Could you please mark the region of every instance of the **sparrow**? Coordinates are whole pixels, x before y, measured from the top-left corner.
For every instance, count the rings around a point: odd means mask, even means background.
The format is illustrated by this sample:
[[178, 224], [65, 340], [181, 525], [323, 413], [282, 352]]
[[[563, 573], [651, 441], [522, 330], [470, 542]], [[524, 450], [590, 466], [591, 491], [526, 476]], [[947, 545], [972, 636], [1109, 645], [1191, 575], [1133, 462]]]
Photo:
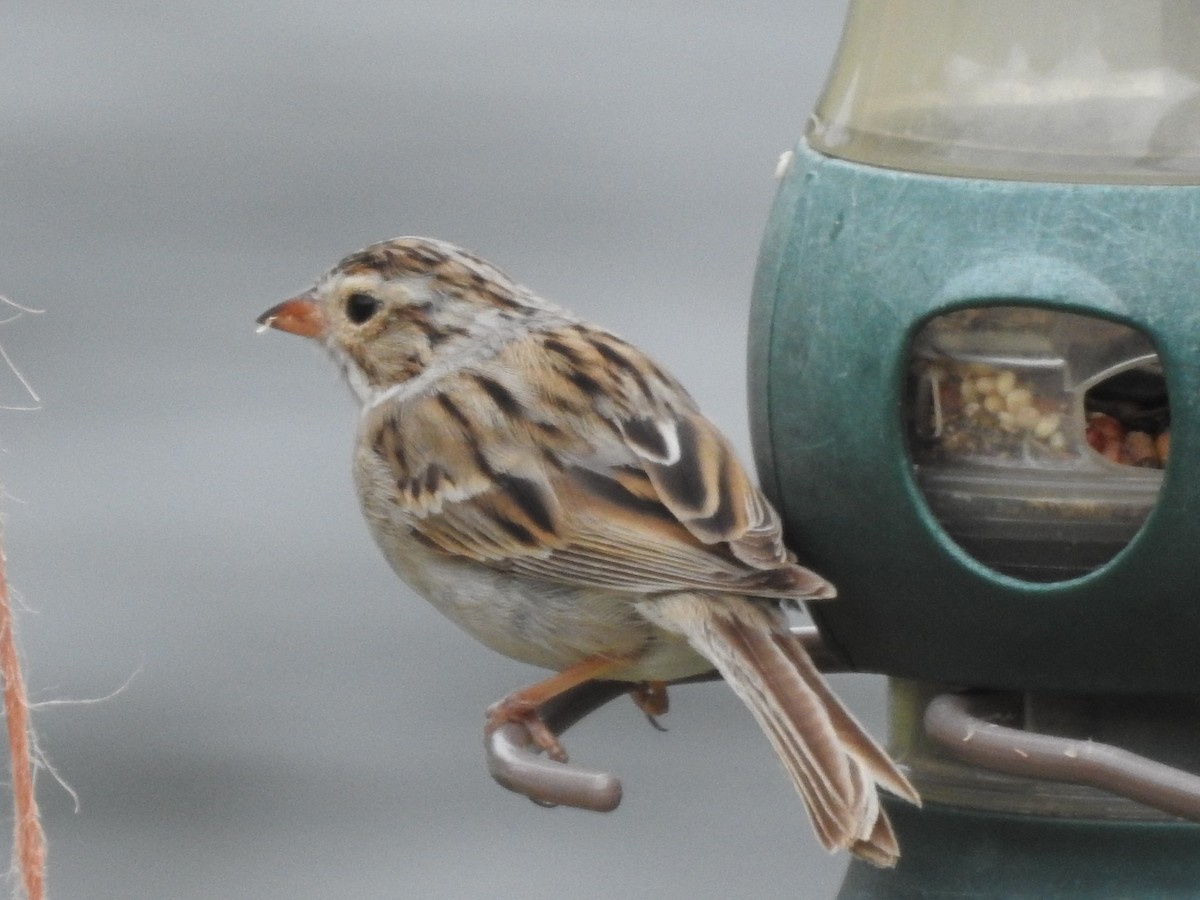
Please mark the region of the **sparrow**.
[[921, 802], [911, 783], [831, 691], [786, 623], [786, 607], [835, 597], [833, 585], [800, 564], [784, 543], [779, 516], [742, 467], [731, 445], [676, 380], [631, 344], [542, 298], [488, 262], [454, 245], [429, 238], [402, 237], [369, 246], [342, 259], [308, 290], [267, 310], [257, 323], [317, 341], [333, 359], [361, 407], [352, 471], [361, 508], [377, 545], [397, 574], [462, 629], [496, 652], [556, 673], [509, 695], [487, 712], [487, 730], [519, 721], [552, 759], [567, 759], [558, 739], [537, 716], [547, 700], [594, 678], [633, 682], [633, 696], [649, 715], [665, 711], [665, 682], [716, 670], [745, 703], [774, 748], [803, 800], [820, 843], [830, 851], [842, 848], [878, 866], [894, 865], [900, 852], [876, 785], [915, 804]]

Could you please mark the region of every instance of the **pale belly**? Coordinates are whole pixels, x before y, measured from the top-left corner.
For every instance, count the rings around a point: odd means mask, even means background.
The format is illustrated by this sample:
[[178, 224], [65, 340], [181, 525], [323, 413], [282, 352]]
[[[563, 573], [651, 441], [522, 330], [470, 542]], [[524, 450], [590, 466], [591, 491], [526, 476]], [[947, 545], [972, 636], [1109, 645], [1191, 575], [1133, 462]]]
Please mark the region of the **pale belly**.
[[656, 626], [639, 613], [634, 604], [643, 597], [621, 592], [557, 585], [499, 573], [473, 562], [443, 559], [417, 545], [399, 546], [391, 541], [392, 551], [380, 544], [392, 566], [402, 579], [466, 632], [491, 649], [522, 662], [558, 670], [598, 655], [629, 659], [629, 666], [612, 676], [631, 681], [676, 679], [711, 671], [712, 665], [689, 646], [683, 637]]
[[637, 602], [648, 600], [644, 595], [550, 583], [498, 572], [470, 560], [447, 557], [415, 539], [399, 511], [389, 500], [389, 473], [371, 453], [359, 455], [355, 471], [360, 501], [368, 525], [385, 557], [400, 577], [463, 630], [488, 647], [513, 659], [558, 671], [595, 656], [628, 659], [628, 666], [610, 676], [632, 681], [671, 680], [711, 671], [712, 665], [688, 644], [683, 636], [660, 627], [638, 612]]

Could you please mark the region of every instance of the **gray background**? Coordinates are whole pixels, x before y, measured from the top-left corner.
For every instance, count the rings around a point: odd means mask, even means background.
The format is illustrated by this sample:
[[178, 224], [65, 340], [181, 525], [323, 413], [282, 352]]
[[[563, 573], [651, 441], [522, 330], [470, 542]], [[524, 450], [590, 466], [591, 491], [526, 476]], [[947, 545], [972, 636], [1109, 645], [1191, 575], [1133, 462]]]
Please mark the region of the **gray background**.
[[[0, 476], [10, 576], [26, 605], [19, 623], [34, 701], [101, 698], [135, 675], [123, 694], [96, 704], [47, 706], [35, 714], [43, 750], [80, 795], [80, 808], [44, 773], [38, 785], [51, 844], [50, 885], [54, 898], [608, 897], [832, 897], [845, 863], [818, 850], [796, 797], [750, 718], [721, 684], [676, 690], [667, 735], [654, 732], [627, 701], [610, 706], [567, 736], [575, 760], [621, 773], [627, 799], [614, 815], [540, 809], [493, 784], [483, 769], [479, 730], [486, 704], [541, 674], [475, 646], [396, 581], [367, 539], [347, 474], [354, 407], [325, 358], [292, 336], [254, 334], [253, 318], [357, 246], [402, 233], [431, 234], [465, 244], [549, 296], [635, 340], [680, 376], [746, 454], [749, 447], [743, 397], [745, 321], [756, 250], [771, 200], [775, 159], [799, 137], [835, 48], [845, 5], [810, 2], [353, 2], [63, 3], [17, 0], [0, 18], [0, 292], [46, 313], [0, 326], [0, 340], [43, 398], [39, 412], [0, 412]], [[835, 682], [878, 733], [882, 727], [878, 680], [842, 677]], [[27, 403], [17, 379], [0, 369], [0, 404]]]

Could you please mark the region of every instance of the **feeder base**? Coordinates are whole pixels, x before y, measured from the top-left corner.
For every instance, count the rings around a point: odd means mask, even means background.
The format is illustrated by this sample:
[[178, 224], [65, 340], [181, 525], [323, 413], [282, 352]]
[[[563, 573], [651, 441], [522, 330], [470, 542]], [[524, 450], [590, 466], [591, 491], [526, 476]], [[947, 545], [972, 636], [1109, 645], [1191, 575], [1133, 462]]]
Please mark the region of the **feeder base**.
[[944, 900], [961, 897], [973, 900], [1011, 900], [1019, 898], [1195, 898], [1200, 884], [1200, 825], [1182, 822], [1152, 823], [1086, 820], [987, 813], [930, 803], [921, 811], [889, 799], [884, 802], [896, 830], [903, 854], [895, 870], [880, 870], [858, 861], [851, 863], [837, 900]]

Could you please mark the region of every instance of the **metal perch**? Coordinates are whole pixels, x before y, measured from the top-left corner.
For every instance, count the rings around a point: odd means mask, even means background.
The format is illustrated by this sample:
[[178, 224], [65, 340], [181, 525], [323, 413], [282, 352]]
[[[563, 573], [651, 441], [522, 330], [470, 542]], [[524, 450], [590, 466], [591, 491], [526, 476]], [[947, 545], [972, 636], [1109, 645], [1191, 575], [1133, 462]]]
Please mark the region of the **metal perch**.
[[[532, 738], [524, 727], [514, 723], [499, 727], [485, 739], [487, 766], [493, 778], [504, 787], [527, 796], [536, 803], [549, 806], [562, 805], [602, 812], [611, 811], [619, 805], [622, 795], [621, 781], [612, 774], [552, 761], [535, 752]], [[593, 681], [558, 696], [541, 708], [540, 715], [545, 724], [557, 735], [613, 699], [629, 692], [636, 684], [616, 681]], [[818, 668], [825, 673], [846, 670], [823, 643], [814, 625], [792, 628], [792, 633], [802, 640]], [[678, 684], [718, 680], [716, 672], [674, 682]]]
[[994, 695], [950, 693], [938, 696], [928, 704], [924, 719], [927, 734], [951, 756], [980, 768], [1039, 779], [1089, 785], [1192, 821], [1200, 821], [1200, 777], [1105, 743], [1049, 735], [1001, 725], [993, 720], [1001, 711]]

